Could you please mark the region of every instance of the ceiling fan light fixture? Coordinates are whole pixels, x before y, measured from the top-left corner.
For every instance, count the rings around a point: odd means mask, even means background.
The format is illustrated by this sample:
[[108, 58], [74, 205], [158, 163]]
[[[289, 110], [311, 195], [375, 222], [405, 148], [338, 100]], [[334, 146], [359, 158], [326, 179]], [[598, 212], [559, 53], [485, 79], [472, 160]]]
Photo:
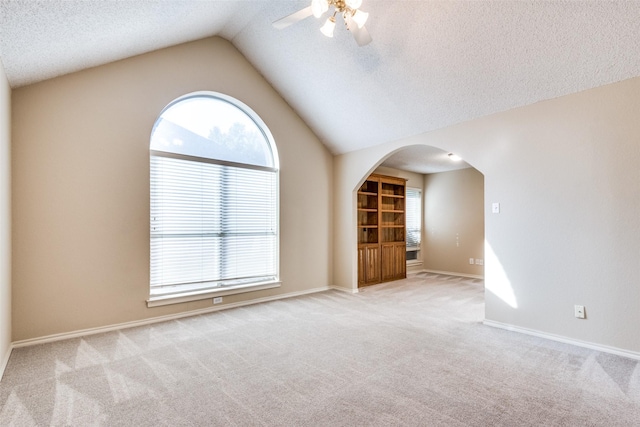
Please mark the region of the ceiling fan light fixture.
[[366, 12], [359, 10], [355, 10], [352, 16], [352, 21], [359, 27], [357, 28], [362, 28], [365, 24], [369, 16], [370, 15]]
[[320, 31], [327, 37], [333, 37], [334, 30], [336, 25], [336, 21], [334, 16], [330, 16], [326, 21], [325, 24], [321, 27]]
[[329, 10], [329, 17], [319, 30], [327, 37], [333, 37], [336, 24], [336, 15], [340, 15], [344, 21], [346, 29], [350, 31], [358, 46], [364, 46], [370, 43], [372, 39], [364, 24], [367, 21], [369, 14], [358, 9], [364, 0], [311, 0], [310, 5], [304, 8], [273, 22], [273, 26], [278, 29], [283, 29], [297, 22], [313, 15], [317, 18], [321, 18]]
[[313, 15], [317, 18], [319, 18], [327, 11], [329, 7], [329, 3], [325, 0], [312, 0], [312, 2], [311, 6]]
[[458, 161], [463, 160], [459, 156], [453, 153], [448, 153], [448, 156], [450, 160], [454, 161]]

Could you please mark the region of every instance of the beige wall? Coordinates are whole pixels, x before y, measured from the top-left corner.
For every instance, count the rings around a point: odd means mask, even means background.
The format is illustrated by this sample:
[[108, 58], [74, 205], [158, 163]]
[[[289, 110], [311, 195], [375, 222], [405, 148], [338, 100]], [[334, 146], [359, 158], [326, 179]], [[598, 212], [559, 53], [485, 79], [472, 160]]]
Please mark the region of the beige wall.
[[[382, 145], [337, 156], [334, 161], [334, 203], [335, 215], [334, 280], [337, 286], [355, 290], [356, 278], [355, 190], [364, 177], [393, 152], [412, 145], [427, 145], [458, 153], [485, 176], [485, 315], [487, 320], [521, 328], [640, 354], [640, 336], [637, 332], [640, 316], [637, 304], [640, 299], [640, 165], [640, 77], [621, 82], [520, 108]], [[586, 305], [587, 320], [573, 318], [574, 304]], [[501, 202], [501, 213], [491, 214], [491, 202]]]
[[[422, 257], [423, 261], [423, 268], [429, 271], [448, 272], [482, 277], [484, 272], [483, 266], [475, 264], [475, 259], [484, 259], [484, 177], [480, 172], [472, 168], [425, 175], [424, 205], [423, 209], [425, 221], [423, 229]], [[474, 258], [474, 264], [469, 264], [469, 258]]]
[[7, 360], [12, 339], [11, 332], [11, 211], [11, 193], [10, 184], [11, 180], [10, 161], [10, 150], [11, 92], [1, 62], [0, 65], [0, 379]]
[[13, 341], [143, 319], [209, 307], [213, 301], [206, 300], [153, 308], [146, 308], [149, 283], [149, 170], [148, 147], [151, 129], [160, 111], [175, 98], [194, 91], [211, 90], [235, 97], [253, 109], [267, 124], [277, 144], [281, 164], [280, 183], [280, 273], [283, 284], [280, 288], [224, 297], [225, 303], [324, 288], [331, 284], [332, 156], [296, 114], [230, 43], [220, 38], [212, 38], [170, 48], [17, 89], [13, 93], [13, 298]]

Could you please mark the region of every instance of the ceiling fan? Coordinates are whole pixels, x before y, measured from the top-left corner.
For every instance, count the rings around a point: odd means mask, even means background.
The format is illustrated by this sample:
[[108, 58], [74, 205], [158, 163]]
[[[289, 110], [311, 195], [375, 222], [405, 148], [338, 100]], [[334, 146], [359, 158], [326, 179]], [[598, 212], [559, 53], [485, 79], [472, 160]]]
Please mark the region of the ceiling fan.
[[333, 14], [328, 17], [325, 23], [320, 30], [326, 37], [333, 37], [333, 32], [336, 25], [336, 15], [341, 15], [347, 28], [353, 35], [358, 45], [363, 46], [373, 41], [364, 25], [367, 19], [369, 14], [359, 9], [363, 0], [312, 0], [309, 6], [273, 22], [273, 26], [278, 29], [283, 29], [312, 15], [319, 18], [333, 6]]

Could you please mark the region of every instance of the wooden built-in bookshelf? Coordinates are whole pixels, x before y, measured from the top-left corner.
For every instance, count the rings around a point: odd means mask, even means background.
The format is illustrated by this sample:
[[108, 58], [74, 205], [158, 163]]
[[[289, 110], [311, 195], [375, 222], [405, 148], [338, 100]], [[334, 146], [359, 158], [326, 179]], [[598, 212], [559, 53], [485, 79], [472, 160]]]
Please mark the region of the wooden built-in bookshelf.
[[358, 260], [358, 286], [366, 286], [387, 281], [402, 279], [406, 277], [405, 209], [405, 189], [406, 181], [401, 178], [373, 174], [364, 181], [357, 194]]

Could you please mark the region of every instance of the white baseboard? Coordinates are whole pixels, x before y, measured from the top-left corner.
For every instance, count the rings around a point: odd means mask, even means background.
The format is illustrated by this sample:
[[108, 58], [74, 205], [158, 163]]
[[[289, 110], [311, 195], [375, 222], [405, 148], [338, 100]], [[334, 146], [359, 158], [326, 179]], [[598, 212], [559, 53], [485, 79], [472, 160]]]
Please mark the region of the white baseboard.
[[484, 279], [484, 275], [477, 275], [462, 273], [444, 271], [434, 270], [424, 269], [420, 271], [422, 272], [446, 275], [463, 277], [477, 279]]
[[485, 319], [483, 323], [488, 326], [507, 330], [546, 339], [554, 341], [577, 346], [624, 357], [636, 360], [640, 360], [640, 353], [609, 346], [592, 343], [543, 332], [520, 327], [495, 321]]
[[9, 345], [5, 355], [2, 355], [2, 359], [0, 359], [0, 380], [1, 382], [3, 376], [11, 354], [13, 346]]
[[358, 288], [352, 289], [354, 288], [348, 288], [337, 286], [331, 286], [330, 289], [337, 290], [341, 292], [343, 292], [351, 294], [355, 294], [359, 292], [359, 290]]
[[330, 290], [328, 286], [273, 296], [266, 297], [226, 304], [213, 306], [201, 309], [140, 320], [80, 330], [13, 342], [11, 348], [17, 348], [69, 339], [135, 327], [168, 321], [233, 308], [305, 295]]

